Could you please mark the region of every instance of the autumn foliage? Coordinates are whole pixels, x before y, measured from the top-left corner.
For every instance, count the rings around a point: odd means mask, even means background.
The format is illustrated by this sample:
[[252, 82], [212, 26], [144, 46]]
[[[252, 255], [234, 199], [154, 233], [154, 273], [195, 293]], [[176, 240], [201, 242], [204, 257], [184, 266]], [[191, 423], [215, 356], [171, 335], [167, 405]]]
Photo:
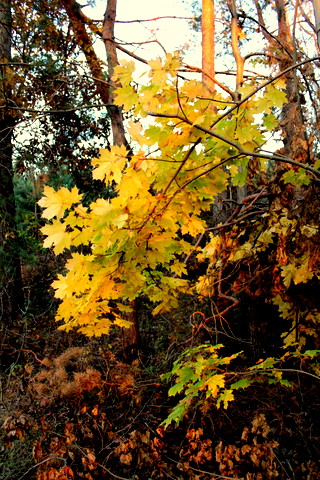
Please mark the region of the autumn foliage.
[[[125, 142], [121, 131], [112, 147], [108, 143], [91, 159], [92, 188], [82, 189], [73, 182], [58, 188], [52, 181], [45, 185], [36, 207], [42, 211], [38, 233], [45, 249], [54, 251], [48, 265], [39, 267], [40, 282], [26, 267], [22, 271], [43, 292], [50, 280], [54, 298], [41, 317], [30, 315], [24, 325], [20, 318], [21, 346], [8, 346], [9, 357], [19, 352], [19, 362], [9, 367], [3, 423], [3, 443], [6, 453], [27, 445], [30, 460], [19, 479], [26, 477], [41, 480], [151, 479], [202, 480], [221, 478], [248, 480], [317, 480], [320, 430], [317, 423], [320, 370], [319, 362], [320, 200], [320, 161], [310, 124], [305, 124], [297, 101], [308, 86], [295, 90], [298, 75], [312, 79], [317, 58], [295, 57], [280, 15], [283, 1], [276, 0], [279, 24], [279, 38], [271, 37], [265, 61], [253, 59], [268, 75], [239, 75], [239, 68], [246, 59], [240, 55], [239, 42], [247, 38], [238, 25], [248, 20], [231, 1], [226, 3], [238, 32], [231, 45], [237, 66], [236, 92], [212, 77], [211, 81], [198, 81], [195, 73], [206, 73], [185, 63], [179, 51], [145, 62], [143, 74], [132, 60], [110, 65], [112, 94], [104, 90], [102, 67], [97, 63], [90, 35], [101, 31], [82, 14], [76, 2], [62, 1], [76, 36], [92, 70], [97, 67], [98, 93], [107, 104], [108, 115], [124, 115]], [[125, 349], [124, 337], [132, 325], [132, 318], [141, 327], [132, 357]], [[258, 15], [264, 37], [268, 33], [262, 17]], [[52, 331], [47, 326], [54, 316], [57, 323]], [[270, 142], [270, 137], [279, 137], [278, 143]]]
[[[211, 315], [206, 315], [203, 324], [208, 328], [224, 329], [232, 315], [238, 311], [241, 296], [262, 297], [279, 309], [279, 316], [288, 321], [288, 327], [278, 333], [288, 351], [278, 359], [272, 358], [263, 365], [269, 378], [275, 365], [295, 356], [300, 357], [315, 329], [317, 311], [305, 311], [303, 324], [296, 324], [296, 310], [289, 293], [294, 286], [317, 281], [319, 265], [312, 254], [319, 236], [318, 225], [312, 220], [292, 212], [288, 207], [295, 187], [306, 188], [319, 176], [317, 161], [314, 167], [277, 153], [267, 154], [262, 151], [266, 132], [275, 127], [280, 110], [286, 100], [285, 85], [280, 75], [260, 85], [253, 79], [241, 87], [242, 100], [237, 103], [218, 93], [213, 98], [201, 82], [182, 80], [179, 71], [184, 67], [177, 53], [149, 63], [148, 82], [139, 86], [134, 79], [134, 63], [129, 61], [117, 67], [114, 80], [120, 87], [115, 90], [115, 102], [136, 117], [127, 127], [135, 150], [129, 153], [124, 145], [101, 151], [100, 157], [93, 159], [93, 177], [112, 185], [115, 193], [114, 198], [99, 198], [87, 206], [83, 205], [77, 188], [56, 191], [47, 186], [39, 203], [44, 208], [43, 216], [52, 222], [41, 229], [46, 236], [45, 247], [53, 246], [56, 255], [69, 249], [70, 256], [66, 263], [66, 272], [53, 282], [56, 297], [61, 300], [56, 319], [64, 323], [58, 328], [68, 331], [74, 327], [88, 336], [108, 334], [111, 325], [130, 326], [122, 313], [130, 310], [129, 302], [143, 295], [152, 302], [154, 315], [178, 308], [181, 296], [197, 298], [197, 302], [213, 301]], [[180, 421], [192, 399], [207, 388], [206, 396], [217, 397], [217, 407], [222, 403], [225, 409], [234, 397], [234, 390], [248, 387], [254, 380], [255, 368], [225, 389], [227, 373], [220, 369], [239, 354], [215, 360], [216, 354], [205, 360], [201, 351], [215, 351], [216, 347], [199, 346], [190, 364], [173, 368], [172, 373], [182, 377], [168, 393], [173, 395], [186, 388], [186, 398], [168, 418], [167, 425], [173, 420]], [[237, 207], [222, 221], [215, 224], [212, 211], [230, 189], [246, 188], [248, 195], [226, 199]], [[269, 283], [269, 294], [264, 294], [262, 285], [255, 289], [250, 276], [250, 267], [258, 278], [262, 256], [270, 258], [264, 274]], [[288, 197], [286, 206], [273, 201], [276, 178]], [[276, 376], [268, 381], [290, 384], [282, 378], [281, 368], [276, 367]], [[191, 275], [190, 265], [196, 263], [201, 275]], [[305, 355], [312, 359], [318, 351], [309, 348]], [[277, 175], [278, 167], [284, 164], [291, 167]], [[257, 355], [263, 354], [257, 340]], [[153, 122], [146, 123], [145, 117], [154, 118]]]

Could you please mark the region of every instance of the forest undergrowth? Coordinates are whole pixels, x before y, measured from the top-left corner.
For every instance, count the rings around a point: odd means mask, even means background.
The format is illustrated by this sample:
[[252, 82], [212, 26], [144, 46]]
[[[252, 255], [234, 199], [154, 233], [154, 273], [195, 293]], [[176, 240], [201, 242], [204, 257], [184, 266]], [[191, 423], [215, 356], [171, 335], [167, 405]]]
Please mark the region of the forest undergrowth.
[[[168, 396], [168, 383], [159, 380], [161, 374], [166, 373], [186, 347], [213, 340], [209, 329], [197, 329], [197, 336], [192, 321], [197, 304], [189, 299], [184, 304], [184, 314], [189, 316], [190, 322], [176, 322], [182, 311], [160, 316], [155, 324], [146, 305], [139, 305], [142, 324], [142, 347], [137, 358], [132, 361], [125, 359], [121, 344], [121, 329], [113, 333], [111, 337], [88, 339], [80, 334], [58, 332], [52, 317], [50, 330], [47, 323], [43, 326], [41, 317], [28, 322], [28, 330], [8, 332], [11, 341], [4, 342], [1, 353], [7, 367], [1, 377], [1, 419], [2, 427], [0, 480], [18, 480], [23, 479], [54, 480], [115, 478], [145, 480], [154, 478], [197, 479], [227, 478], [248, 480], [281, 479], [317, 480], [319, 476], [319, 409], [318, 384], [312, 378], [293, 372], [288, 376], [292, 386], [271, 385], [266, 381], [237, 393], [236, 401], [229, 404], [228, 410], [218, 409], [211, 399], [194, 399], [194, 406], [178, 426], [171, 425], [165, 430], [162, 424], [177, 401]], [[242, 368], [252, 360], [252, 348], [238, 342], [243, 351], [241, 360]], [[232, 348], [237, 341], [235, 337], [231, 342]]]

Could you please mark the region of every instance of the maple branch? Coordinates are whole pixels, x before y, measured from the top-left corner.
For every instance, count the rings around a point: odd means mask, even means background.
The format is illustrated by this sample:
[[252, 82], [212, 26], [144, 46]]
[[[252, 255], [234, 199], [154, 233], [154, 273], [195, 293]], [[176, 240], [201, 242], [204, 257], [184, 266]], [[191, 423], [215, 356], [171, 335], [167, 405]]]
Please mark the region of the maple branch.
[[201, 131], [221, 140], [222, 141], [237, 149], [240, 153], [242, 153], [242, 149], [237, 143], [218, 134], [214, 132], [213, 131], [194, 123], [187, 118], [180, 116], [182, 115], [172, 114], [166, 114], [151, 112], [147, 112], [147, 114], [154, 117], [165, 118], [171, 118], [181, 120], [181, 121], [186, 123], [191, 126], [193, 126]]
[[109, 40], [114, 42], [117, 49], [130, 56], [136, 60], [137, 60], [147, 65], [148, 65], [148, 62], [146, 60], [121, 46], [120, 44], [113, 40]]
[[287, 372], [303, 374], [311, 377], [316, 379], [316, 380], [320, 381], [320, 377], [318, 376], [305, 371], [291, 368], [285, 369], [287, 368], [266, 368], [260, 369], [256, 368], [249, 371], [241, 372], [225, 372], [226, 375], [232, 375], [236, 376], [241, 375], [253, 375], [257, 373], [264, 372]]
[[244, 215], [242, 215], [235, 220], [231, 222], [227, 221], [226, 223], [214, 227], [210, 227], [206, 229], [206, 232], [210, 231], [214, 231], [223, 229], [223, 228], [235, 225], [246, 218], [262, 213], [263, 212], [259, 210], [255, 210], [257, 211], [250, 212]]
[[211, 128], [215, 126], [218, 123], [224, 118], [228, 117], [230, 113], [231, 113], [262, 89], [279, 79], [291, 71], [307, 63], [310, 63], [317, 60], [320, 60], [320, 56], [317, 56], [310, 59], [305, 60], [291, 66], [280, 72], [274, 77], [271, 78], [265, 82], [261, 85], [257, 87], [249, 94], [237, 102], [237, 104], [229, 109], [214, 122], [211, 124]]
[[[192, 251], [186, 256], [183, 263], [187, 264], [193, 253], [199, 245], [203, 238], [206, 232], [219, 230], [227, 227], [232, 226], [238, 223], [244, 219], [262, 213], [261, 211], [256, 211], [250, 212], [246, 214], [242, 214], [249, 208], [260, 198], [269, 196], [269, 193], [264, 193], [265, 189], [264, 187], [261, 191], [251, 195], [249, 195], [242, 200], [241, 204], [238, 204], [234, 211], [227, 220], [224, 224], [213, 227], [210, 227], [205, 230], [205, 232], [200, 234], [194, 246]], [[232, 219], [239, 214], [243, 205], [246, 205], [246, 208], [242, 212], [241, 216], [234, 220]]]
[[[287, 368], [269, 368], [271, 369], [256, 370], [259, 371], [274, 371], [285, 372], [298, 373], [306, 375], [316, 379], [319, 381], [320, 381], [320, 377], [316, 375], [310, 373], [303, 370], [294, 369], [290, 368], [286, 369]], [[256, 371], [255, 369], [254, 371]]]
[[163, 208], [164, 211], [170, 204], [175, 196], [187, 186], [199, 178], [211, 172], [217, 168], [223, 165], [229, 161], [235, 158], [238, 158], [239, 155], [235, 155], [233, 156], [232, 156], [222, 160], [217, 164], [203, 172], [197, 175], [191, 179], [185, 182], [185, 184], [180, 187], [173, 193], [171, 197], [168, 201]]
[[[218, 139], [231, 146], [238, 150], [238, 155], [235, 157], [242, 156], [247, 157], [262, 158], [273, 161], [279, 161], [297, 166], [312, 173], [317, 177], [320, 177], [320, 171], [308, 165], [302, 163], [298, 161], [292, 159], [284, 155], [276, 154], [270, 154], [248, 151], [243, 149], [238, 143], [231, 140], [219, 134], [212, 130], [206, 128], [200, 125], [196, 124], [180, 115], [170, 114], [164, 114], [152, 112], [148, 112], [148, 115], [155, 117], [166, 118], [173, 118], [178, 119], [211, 136]], [[220, 117], [218, 121], [214, 122], [214, 124], [218, 123], [218, 122], [227, 115], [223, 115], [223, 117]], [[233, 111], [234, 109], [238, 108], [237, 104], [236, 106], [231, 108], [229, 111]], [[274, 80], [269, 80], [268, 84], [272, 82]], [[242, 101], [238, 103], [243, 103], [244, 99]], [[249, 97], [252, 95], [250, 93]]]
[[174, 174], [165, 188], [163, 192], [164, 196], [172, 183], [176, 178], [179, 173], [185, 164], [196, 147], [200, 142], [202, 138], [198, 138], [191, 147], [188, 151], [185, 157]]
[[187, 115], [185, 113], [182, 105], [181, 102], [180, 94], [178, 86], [178, 81], [179, 77], [177, 74], [176, 83], [176, 91], [178, 104], [182, 113], [187, 120]]

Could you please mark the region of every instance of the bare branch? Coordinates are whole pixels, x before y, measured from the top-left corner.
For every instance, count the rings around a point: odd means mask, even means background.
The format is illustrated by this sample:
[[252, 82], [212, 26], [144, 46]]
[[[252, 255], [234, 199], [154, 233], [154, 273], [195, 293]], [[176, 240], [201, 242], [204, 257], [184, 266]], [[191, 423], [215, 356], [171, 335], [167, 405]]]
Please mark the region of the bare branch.
[[189, 70], [183, 70], [186, 71], [201, 73], [206, 76], [219, 87], [231, 96], [232, 99], [235, 100], [235, 94], [226, 86], [217, 80], [216, 79], [216, 78], [210, 75], [201, 68], [188, 65], [189, 64], [184, 64], [185, 68]]
[[146, 60], [132, 52], [131, 52], [120, 45], [119, 43], [115, 42], [114, 42], [117, 49], [130, 56], [136, 60], [141, 62], [147, 65], [148, 65], [148, 62]]
[[142, 23], [151, 21], [155, 21], [165, 19], [174, 19], [191, 20], [195, 20], [195, 17], [191, 17], [173, 16], [158, 16], [160, 17], [156, 17], [149, 19], [144, 19], [128, 20], [122, 21], [124, 20], [116, 20], [116, 23]]

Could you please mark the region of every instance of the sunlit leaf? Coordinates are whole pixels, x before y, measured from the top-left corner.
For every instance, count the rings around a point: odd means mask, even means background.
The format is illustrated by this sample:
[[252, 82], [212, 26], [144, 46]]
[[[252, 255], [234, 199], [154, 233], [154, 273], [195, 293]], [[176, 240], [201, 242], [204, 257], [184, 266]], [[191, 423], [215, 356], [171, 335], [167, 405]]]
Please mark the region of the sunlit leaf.
[[39, 205], [45, 209], [42, 213], [42, 216], [47, 219], [51, 219], [56, 216], [59, 220], [64, 214], [66, 209], [71, 208], [75, 204], [81, 201], [82, 197], [77, 188], [78, 187], [73, 187], [71, 191], [65, 187], [61, 187], [60, 190], [56, 191], [50, 186], [45, 186], [43, 193], [44, 195], [38, 202]]

